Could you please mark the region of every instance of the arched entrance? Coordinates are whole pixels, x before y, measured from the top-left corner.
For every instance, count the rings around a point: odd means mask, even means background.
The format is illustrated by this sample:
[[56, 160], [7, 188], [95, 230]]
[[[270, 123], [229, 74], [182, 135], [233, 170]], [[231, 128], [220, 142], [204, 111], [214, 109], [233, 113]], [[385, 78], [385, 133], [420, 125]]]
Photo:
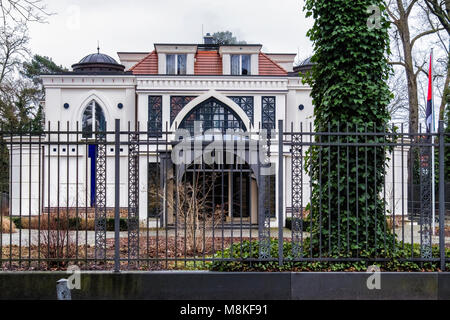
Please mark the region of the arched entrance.
[[187, 114], [180, 124], [179, 128], [186, 129], [194, 136], [195, 126], [200, 129], [199, 133], [203, 134], [206, 130], [214, 129], [224, 134], [229, 130], [237, 130], [248, 131], [242, 120], [235, 111], [224, 103], [213, 97], [211, 97], [198, 105]]
[[[178, 128], [186, 130], [190, 133], [190, 138], [183, 136], [187, 140], [175, 141], [171, 152], [161, 153], [157, 159], [157, 163], [149, 163], [149, 182], [148, 186], [149, 194], [149, 216], [161, 216], [161, 225], [174, 226], [182, 220], [176, 216], [188, 211], [182, 206], [189, 206], [195, 210], [201, 207], [201, 215], [218, 217], [219, 223], [258, 225], [258, 164], [249, 164], [250, 152], [254, 159], [257, 151], [249, 151], [249, 137], [244, 135], [238, 150], [236, 136], [229, 136], [230, 131], [246, 132], [247, 128], [239, 115], [228, 105], [212, 96], [201, 102], [186, 113]], [[186, 159], [177, 163], [172, 163], [173, 156], [179, 154], [175, 149], [175, 145], [184, 141], [201, 143], [200, 157], [197, 149], [181, 152]], [[234, 149], [222, 148], [229, 145], [231, 140]], [[211, 149], [213, 143], [218, 143], [220, 147]], [[155, 174], [156, 170], [161, 172], [157, 180]], [[209, 130], [214, 130], [214, 135], [210, 134]], [[213, 162], [205, 160], [213, 158]]]

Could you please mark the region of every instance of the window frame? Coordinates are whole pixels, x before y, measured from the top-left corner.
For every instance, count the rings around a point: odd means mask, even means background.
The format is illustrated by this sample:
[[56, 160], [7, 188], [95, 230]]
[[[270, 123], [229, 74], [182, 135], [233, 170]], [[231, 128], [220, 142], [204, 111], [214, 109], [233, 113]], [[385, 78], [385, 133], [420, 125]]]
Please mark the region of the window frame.
[[[222, 132], [222, 134], [227, 134], [227, 129], [236, 130], [240, 130], [246, 132], [248, 129], [246, 125], [235, 111], [229, 106], [215, 98], [211, 97], [195, 106], [182, 120], [178, 128], [183, 129], [187, 129], [193, 137], [195, 133], [194, 131], [195, 122], [201, 122], [202, 124], [201, 128], [202, 134], [211, 129]], [[215, 110], [216, 108], [220, 110]]]
[[148, 98], [148, 129], [147, 127], [149, 137], [162, 137], [162, 100], [162, 95], [149, 95]]
[[[106, 131], [106, 128], [102, 128], [102, 125], [106, 124], [106, 116], [102, 106], [93, 98], [86, 106], [83, 111], [82, 115], [81, 120], [82, 139], [90, 140], [88, 139], [94, 139], [94, 132]], [[89, 131], [85, 130], [85, 126], [84, 124], [87, 119], [85, 121], [85, 115], [89, 107], [91, 110], [91, 116], [90, 114], [91, 120], [90, 129]], [[98, 129], [97, 126], [97, 107], [101, 111], [99, 117], [103, 117], [104, 124], [101, 122], [102, 118], [99, 118]]]
[[[179, 53], [176, 53], [172, 54], [166, 54], [166, 74], [169, 75], [186, 75], [187, 73], [187, 54], [182, 53], [178, 54]], [[184, 73], [180, 73], [178, 62], [179, 56], [184, 56], [185, 65], [184, 69]], [[169, 66], [168, 61], [169, 61], [168, 57], [170, 56], [174, 56], [174, 73], [169, 73]]]
[[[251, 54], [231, 54], [230, 57], [230, 74], [233, 75], [251, 75], [251, 63], [252, 59]], [[238, 68], [239, 72], [238, 74], [233, 74], [233, 57], [235, 57], [237, 56], [239, 57], [238, 62], [239, 60], [239, 64]], [[248, 72], [247, 74], [243, 74], [243, 66], [242, 62], [243, 60], [243, 56], [249, 57], [248, 58], [249, 63], [248, 68]]]
[[276, 96], [262, 96], [261, 99], [261, 129], [266, 129], [267, 131], [267, 136], [270, 140], [271, 136], [271, 130], [277, 129], [276, 128], [276, 110], [277, 112], [276, 103]]

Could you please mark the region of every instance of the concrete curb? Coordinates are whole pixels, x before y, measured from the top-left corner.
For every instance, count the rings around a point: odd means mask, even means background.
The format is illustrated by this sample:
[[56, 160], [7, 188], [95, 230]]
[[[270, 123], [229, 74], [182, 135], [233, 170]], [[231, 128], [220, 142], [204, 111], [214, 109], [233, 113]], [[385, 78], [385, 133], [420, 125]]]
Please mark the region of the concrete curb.
[[[371, 274], [354, 272], [268, 273], [251, 272], [247, 273], [225, 273], [201, 271], [196, 272], [169, 271], [165, 272], [81, 272], [81, 290], [72, 290], [72, 300], [93, 299], [99, 300], [110, 299], [185, 300], [316, 300], [324, 299], [339, 300], [345, 299], [356, 300], [450, 300], [450, 273], [414, 273], [392, 272], [380, 273], [381, 290], [367, 288], [367, 280]], [[56, 299], [56, 281], [71, 276], [65, 272], [0, 272], [0, 300], [15, 299]]]

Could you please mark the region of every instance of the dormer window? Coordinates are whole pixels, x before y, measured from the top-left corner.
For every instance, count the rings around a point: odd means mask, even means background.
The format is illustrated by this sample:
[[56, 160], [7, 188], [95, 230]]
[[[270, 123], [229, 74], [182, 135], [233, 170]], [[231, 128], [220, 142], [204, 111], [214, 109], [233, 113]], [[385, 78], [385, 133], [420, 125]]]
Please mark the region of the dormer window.
[[179, 75], [185, 75], [187, 70], [187, 59], [186, 54], [167, 54], [166, 57], [166, 74]]
[[247, 54], [243, 54], [237, 55], [233, 54], [232, 56], [231, 54], [231, 75], [250, 75], [251, 73], [251, 55]]

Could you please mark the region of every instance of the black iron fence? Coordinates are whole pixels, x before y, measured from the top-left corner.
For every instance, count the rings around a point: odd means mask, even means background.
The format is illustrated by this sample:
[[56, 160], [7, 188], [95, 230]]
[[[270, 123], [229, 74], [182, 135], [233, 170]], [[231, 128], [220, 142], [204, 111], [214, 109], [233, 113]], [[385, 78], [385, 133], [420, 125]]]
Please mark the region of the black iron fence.
[[278, 123], [278, 128], [269, 134], [259, 128], [249, 132], [227, 131], [209, 131], [191, 136], [192, 131], [170, 130], [168, 124], [157, 134], [129, 125], [125, 129], [117, 119], [115, 126], [102, 125], [93, 132], [86, 132], [73, 125], [50, 124], [40, 133], [0, 130], [0, 146], [6, 155], [1, 188], [10, 192], [1, 201], [8, 204], [0, 216], [0, 268], [6, 270], [42, 270], [66, 268], [73, 263], [83, 269], [147, 269], [207, 268], [216, 263], [244, 263], [331, 262], [359, 261], [384, 263], [395, 259], [418, 263], [435, 263], [442, 271], [449, 260], [450, 236], [449, 217], [445, 187], [449, 182], [448, 159], [449, 135], [440, 123], [439, 133], [408, 133], [401, 126], [374, 130], [371, 126], [327, 128], [316, 133], [311, 125]]

